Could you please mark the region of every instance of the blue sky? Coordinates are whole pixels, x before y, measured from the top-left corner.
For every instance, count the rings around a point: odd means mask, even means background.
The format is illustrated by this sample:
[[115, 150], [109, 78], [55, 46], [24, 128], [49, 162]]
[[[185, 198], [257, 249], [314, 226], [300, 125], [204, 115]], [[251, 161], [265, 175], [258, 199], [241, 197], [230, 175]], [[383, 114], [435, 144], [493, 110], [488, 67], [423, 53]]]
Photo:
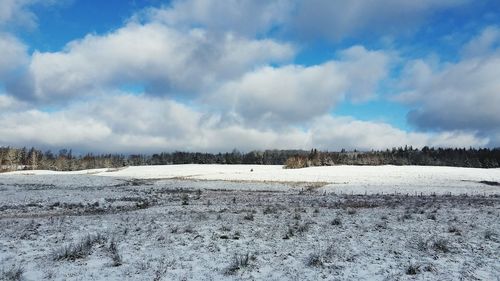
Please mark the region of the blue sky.
[[347, 149], [382, 149], [406, 145], [452, 147], [495, 147], [500, 145], [500, 50], [500, 2], [492, 0], [395, 1], [287, 0], [265, 1], [235, 0], [142, 0], [127, 1], [57, 0], [0, 0], [0, 94], [0, 145], [37, 146], [45, 149], [72, 148], [76, 151], [115, 152], [149, 152], [178, 150], [201, 151], [221, 151], [262, 149], [315, 148], [332, 150]]

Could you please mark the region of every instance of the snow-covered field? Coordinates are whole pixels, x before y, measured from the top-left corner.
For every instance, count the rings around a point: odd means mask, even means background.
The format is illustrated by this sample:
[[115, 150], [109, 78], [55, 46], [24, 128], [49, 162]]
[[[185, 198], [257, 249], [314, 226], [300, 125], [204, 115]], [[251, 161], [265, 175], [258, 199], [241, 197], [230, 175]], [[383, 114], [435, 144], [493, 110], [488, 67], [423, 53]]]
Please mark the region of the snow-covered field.
[[132, 167], [112, 171], [105, 169], [75, 172], [25, 171], [0, 175], [0, 279], [13, 280], [500, 280], [500, 185], [500, 170], [440, 167], [352, 166], [320, 167], [286, 171], [277, 166], [175, 165], [171, 166]]
[[194, 165], [140, 166], [121, 169], [100, 169], [72, 172], [36, 171], [20, 171], [7, 174], [51, 175], [70, 174], [74, 175], [83, 174], [120, 178], [151, 179], [182, 179], [241, 182], [262, 182], [287, 183], [292, 186], [309, 183], [322, 187], [322, 191], [351, 194], [416, 193], [431, 194], [435, 193], [440, 194], [495, 194], [499, 192], [500, 187], [485, 184], [480, 181], [500, 182], [500, 169], [459, 168], [455, 167], [409, 166], [345, 166], [313, 167], [301, 169], [284, 169], [280, 166], [272, 165]]

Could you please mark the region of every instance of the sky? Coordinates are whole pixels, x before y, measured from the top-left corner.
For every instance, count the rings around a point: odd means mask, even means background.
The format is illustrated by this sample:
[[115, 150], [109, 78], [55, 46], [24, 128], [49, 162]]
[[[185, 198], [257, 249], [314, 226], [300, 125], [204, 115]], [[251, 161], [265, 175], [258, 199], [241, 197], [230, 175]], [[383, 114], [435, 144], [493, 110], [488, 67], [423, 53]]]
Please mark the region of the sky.
[[410, 145], [417, 147], [500, 147], [500, 1], [496, 0], [377, 0], [171, 0], [0, 0], [0, 146], [35, 147], [54, 150], [70, 148], [77, 152], [148, 153], [167, 151], [225, 152], [235, 149], [242, 151], [272, 149], [375, 150]]

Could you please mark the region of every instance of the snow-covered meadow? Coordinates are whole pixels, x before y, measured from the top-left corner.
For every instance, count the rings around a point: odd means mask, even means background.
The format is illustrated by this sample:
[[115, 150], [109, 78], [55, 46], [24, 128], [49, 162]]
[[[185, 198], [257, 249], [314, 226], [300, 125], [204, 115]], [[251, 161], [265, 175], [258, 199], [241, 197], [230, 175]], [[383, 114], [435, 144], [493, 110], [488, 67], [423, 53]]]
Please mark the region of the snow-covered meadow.
[[174, 165], [164, 166], [134, 167], [73, 172], [28, 171], [0, 174], [0, 277], [9, 280], [499, 280], [500, 265], [500, 169], [479, 169], [440, 167], [394, 166], [340, 166], [285, 170], [278, 166], [232, 165]]

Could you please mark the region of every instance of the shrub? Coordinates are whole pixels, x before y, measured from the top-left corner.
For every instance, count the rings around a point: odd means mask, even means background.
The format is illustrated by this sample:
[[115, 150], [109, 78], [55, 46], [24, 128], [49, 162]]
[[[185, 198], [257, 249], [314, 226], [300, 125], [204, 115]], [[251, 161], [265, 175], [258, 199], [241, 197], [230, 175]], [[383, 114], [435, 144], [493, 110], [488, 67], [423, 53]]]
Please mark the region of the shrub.
[[6, 270], [5, 268], [0, 270], [0, 280], [5, 281], [18, 281], [22, 280], [22, 277], [24, 273], [24, 268], [21, 266], [15, 266], [15, 265]]
[[253, 213], [247, 213], [243, 218], [244, 220], [248, 220], [252, 221], [254, 220], [254, 216]]
[[331, 224], [334, 225], [338, 226], [342, 225], [342, 220], [338, 217], [337, 217], [331, 221]]
[[412, 219], [412, 217], [411, 213], [406, 213], [399, 219], [402, 221], [408, 220]]
[[457, 235], [461, 235], [461, 230], [456, 226], [449, 226], [448, 231], [449, 233], [453, 233]]
[[417, 264], [414, 264], [410, 263], [406, 270], [406, 274], [409, 275], [415, 275], [421, 272], [421, 266]]
[[349, 208], [347, 212], [349, 215], [353, 215], [357, 213], [356, 209]]
[[427, 220], [428, 219], [436, 221], [437, 219], [435, 214], [433, 212], [432, 214], [428, 214], [427, 216]]
[[109, 245], [107, 249], [112, 259], [112, 265], [116, 267], [122, 265], [122, 259], [117, 247], [116, 242], [113, 240], [112, 240]]
[[183, 205], [189, 205], [189, 198], [188, 194], [183, 194], [181, 198], [182, 204]]
[[227, 269], [226, 267], [225, 273], [226, 275], [230, 275], [234, 274], [239, 270], [248, 267], [250, 259], [250, 255], [247, 253], [243, 255], [241, 255], [235, 254], [232, 259], [232, 260], [230, 264]]
[[287, 229], [287, 231], [284, 236], [283, 239], [289, 239], [295, 236], [295, 231], [293, 227], [289, 225]]
[[445, 239], [439, 239], [435, 241], [434, 241], [432, 245], [432, 248], [436, 251], [444, 253], [446, 253], [450, 252], [450, 248], [449, 241]]
[[301, 156], [294, 156], [287, 159], [284, 166], [285, 169], [295, 169], [307, 167], [309, 166], [307, 157]]
[[53, 254], [53, 259], [56, 261], [67, 260], [72, 261], [84, 258], [91, 254], [92, 248], [95, 244], [102, 244], [106, 242], [107, 238], [99, 233], [95, 235], [87, 235], [83, 240], [73, 244], [66, 245], [56, 250]]
[[313, 267], [319, 267], [323, 265], [323, 260], [320, 254], [318, 253], [312, 253], [306, 258], [306, 262], [304, 263], [308, 266]]
[[484, 232], [484, 238], [488, 240], [494, 240], [497, 234], [493, 231], [494, 230], [489, 229]]
[[310, 227], [308, 223], [303, 223], [305, 224], [297, 224], [296, 227], [297, 233], [303, 233], [308, 231]]
[[276, 214], [278, 211], [276, 207], [267, 206], [263, 211], [264, 216], [265, 215], [270, 214]]

